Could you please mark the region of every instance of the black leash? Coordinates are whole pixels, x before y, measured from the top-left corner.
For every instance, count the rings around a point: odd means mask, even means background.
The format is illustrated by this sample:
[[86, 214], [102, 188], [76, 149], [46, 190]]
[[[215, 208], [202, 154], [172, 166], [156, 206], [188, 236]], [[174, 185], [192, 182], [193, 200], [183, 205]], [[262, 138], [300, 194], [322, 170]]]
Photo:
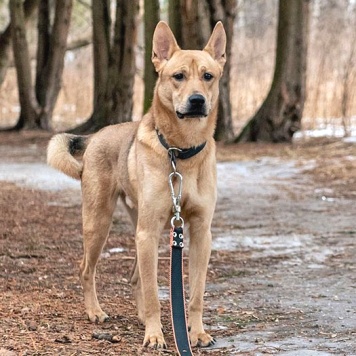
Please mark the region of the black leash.
[[[182, 195], [182, 185], [183, 177], [176, 169], [175, 160], [173, 160], [173, 149], [169, 148], [171, 163], [174, 171], [169, 176], [169, 184], [171, 192], [171, 196], [173, 203], [173, 211], [174, 215], [171, 220], [170, 244], [171, 248], [170, 269], [170, 294], [171, 316], [173, 331], [176, 347], [180, 356], [184, 355], [191, 356], [192, 352], [190, 345], [186, 320], [185, 301], [183, 277], [183, 249], [184, 245], [183, 238], [184, 219], [180, 216], [181, 208], [180, 202]], [[178, 186], [177, 195], [174, 189], [174, 181], [176, 181]]]
[[[169, 146], [163, 136], [156, 130], [159, 139], [161, 143], [168, 151], [169, 156], [173, 171], [169, 176], [169, 183], [173, 205], [173, 211], [174, 215], [171, 221], [170, 244], [171, 248], [170, 269], [170, 293], [171, 315], [173, 331], [176, 347], [180, 356], [193, 356], [191, 348], [186, 320], [185, 299], [183, 276], [183, 257], [184, 237], [183, 233], [184, 221], [180, 215], [181, 211], [182, 184], [183, 178], [176, 168], [176, 159], [187, 159], [199, 153], [205, 146], [206, 142], [199, 146], [186, 149], [177, 148]], [[178, 191], [176, 195], [174, 188], [174, 181], [178, 182]]]
[[184, 245], [183, 240], [183, 229], [181, 225], [180, 227], [172, 227], [170, 235], [171, 247], [171, 253], [170, 284], [171, 317], [175, 342], [179, 355], [183, 356], [184, 355], [189, 356], [193, 355], [191, 349], [186, 321], [185, 303], [185, 299], [183, 279], [183, 249]]

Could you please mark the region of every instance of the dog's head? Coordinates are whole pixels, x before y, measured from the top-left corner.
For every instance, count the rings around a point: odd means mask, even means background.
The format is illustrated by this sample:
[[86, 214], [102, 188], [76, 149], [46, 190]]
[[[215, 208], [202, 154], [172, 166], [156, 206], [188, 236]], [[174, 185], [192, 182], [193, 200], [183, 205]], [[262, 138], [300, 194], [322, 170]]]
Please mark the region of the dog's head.
[[158, 83], [156, 89], [157, 93], [162, 104], [179, 119], [201, 119], [209, 115], [214, 108], [216, 107], [219, 89], [219, 80], [221, 76], [226, 59], [225, 58], [226, 36], [223, 26], [221, 22], [217, 23], [209, 40], [206, 46], [202, 51], [196, 50], [181, 50], [178, 45], [174, 36], [168, 25], [161, 20], [154, 31], [153, 44], [152, 61], [159, 76]]

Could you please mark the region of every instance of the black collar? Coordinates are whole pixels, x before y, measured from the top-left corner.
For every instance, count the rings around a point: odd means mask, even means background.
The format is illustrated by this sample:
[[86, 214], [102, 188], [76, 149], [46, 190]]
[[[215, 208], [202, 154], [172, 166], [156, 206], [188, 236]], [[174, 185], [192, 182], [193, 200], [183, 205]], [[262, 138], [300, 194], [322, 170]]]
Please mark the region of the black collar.
[[157, 135], [162, 146], [166, 148], [168, 151], [173, 150], [175, 158], [182, 159], [186, 159], [190, 158], [194, 156], [204, 149], [206, 142], [202, 143], [201, 145], [183, 149], [178, 147], [173, 147], [169, 146], [164, 137], [161, 133], [159, 133], [158, 129], [156, 129]]

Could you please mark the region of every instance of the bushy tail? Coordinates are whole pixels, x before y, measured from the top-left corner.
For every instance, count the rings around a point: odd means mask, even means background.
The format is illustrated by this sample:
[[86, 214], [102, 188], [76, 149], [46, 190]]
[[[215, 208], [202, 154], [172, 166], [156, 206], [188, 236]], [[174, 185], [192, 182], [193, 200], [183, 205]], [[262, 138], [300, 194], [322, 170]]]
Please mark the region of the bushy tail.
[[53, 137], [50, 141], [47, 150], [47, 163], [54, 168], [64, 173], [72, 178], [80, 180], [82, 172], [83, 167], [82, 162], [78, 161], [76, 158], [80, 159], [83, 155], [87, 146], [87, 143], [89, 136], [80, 136], [69, 134], [58, 134]]

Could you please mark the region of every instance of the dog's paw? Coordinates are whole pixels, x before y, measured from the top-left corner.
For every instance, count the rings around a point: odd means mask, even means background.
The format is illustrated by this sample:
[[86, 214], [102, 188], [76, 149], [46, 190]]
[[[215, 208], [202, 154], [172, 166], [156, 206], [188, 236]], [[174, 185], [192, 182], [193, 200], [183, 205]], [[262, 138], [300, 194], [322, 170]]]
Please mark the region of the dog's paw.
[[165, 349], [168, 347], [167, 346], [164, 339], [163, 334], [161, 330], [157, 330], [156, 332], [146, 332], [143, 344], [144, 347], [149, 347], [155, 349]]
[[100, 309], [101, 310], [90, 311], [92, 312], [87, 312], [88, 316], [88, 319], [93, 323], [102, 323], [109, 320], [110, 319], [108, 315]]
[[208, 334], [204, 332], [199, 333], [195, 333], [191, 331], [190, 334], [190, 338], [191, 346], [194, 347], [208, 347], [213, 345], [217, 342], [216, 341], [213, 337]]

